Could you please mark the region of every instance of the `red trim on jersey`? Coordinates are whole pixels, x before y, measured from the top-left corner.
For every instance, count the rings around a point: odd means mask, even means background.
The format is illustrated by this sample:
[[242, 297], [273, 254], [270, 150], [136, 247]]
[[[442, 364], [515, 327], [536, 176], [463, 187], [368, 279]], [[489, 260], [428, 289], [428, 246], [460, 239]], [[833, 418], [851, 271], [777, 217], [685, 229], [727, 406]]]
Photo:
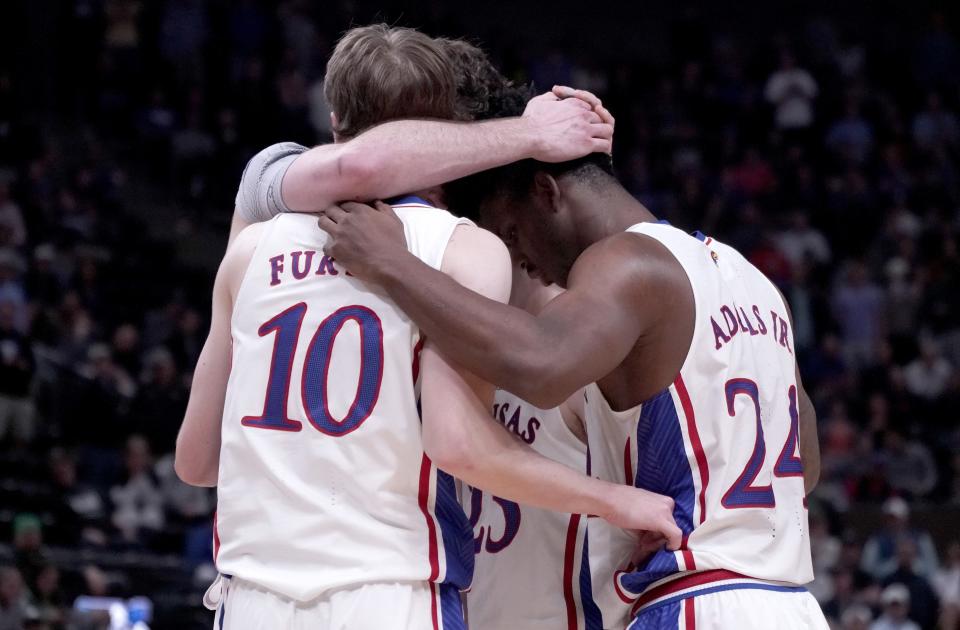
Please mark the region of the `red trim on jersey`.
[[625, 481], [626, 485], [633, 486], [635, 483], [635, 478], [633, 472], [631, 452], [631, 438], [628, 436], [624, 450], [624, 459]]
[[574, 594], [573, 583], [577, 536], [581, 515], [573, 514], [570, 518], [566, 538], [564, 557], [563, 584], [563, 593], [566, 606], [567, 626], [568, 630], [577, 630], [577, 609]]
[[416, 384], [419, 377], [420, 367], [420, 356], [425, 342], [425, 338], [422, 335], [414, 347], [413, 351], [412, 372], [414, 384]]
[[701, 515], [699, 520], [701, 524], [706, 520], [705, 492], [709, 481], [709, 470], [704, 450], [698, 432], [692, 403], [682, 377], [679, 374], [674, 382], [675, 387], [686, 417], [688, 432], [697, 463], [701, 481], [701, 488], [699, 498]]
[[213, 548], [214, 564], [216, 562], [221, 544], [218, 532], [217, 517], [217, 512], [215, 509], [213, 520]]
[[619, 579], [621, 575], [632, 572], [635, 568], [632, 563], [624, 570], [616, 570], [613, 576], [613, 580], [615, 591], [619, 598], [626, 604], [633, 604], [636, 600], [637, 596], [635, 595], [631, 596], [623, 592]]
[[429, 510], [429, 495], [432, 467], [432, 463], [428, 456], [424, 453], [422, 460], [420, 473], [418, 499], [419, 505], [427, 522], [428, 532], [428, 539], [429, 559], [431, 570], [428, 580], [432, 583], [439, 577], [439, 553], [435, 520]]
[[655, 600], [692, 587], [701, 586], [715, 582], [734, 579], [752, 579], [738, 573], [723, 569], [718, 569], [695, 573], [684, 574], [673, 580], [648, 590], [638, 599], [636, 605], [633, 609], [634, 613], [646, 604]]
[[685, 600], [684, 601], [685, 630], [695, 630], [695, 617], [694, 598], [690, 597]]
[[438, 597], [437, 590], [437, 584], [433, 582], [430, 582], [431, 598], [431, 612], [432, 626], [433, 630], [439, 630], [438, 609], [437, 601]]
[[691, 571], [696, 569], [696, 564], [691, 551], [687, 548], [688, 538], [688, 534], [683, 534], [680, 550], [686, 566], [686, 570]]

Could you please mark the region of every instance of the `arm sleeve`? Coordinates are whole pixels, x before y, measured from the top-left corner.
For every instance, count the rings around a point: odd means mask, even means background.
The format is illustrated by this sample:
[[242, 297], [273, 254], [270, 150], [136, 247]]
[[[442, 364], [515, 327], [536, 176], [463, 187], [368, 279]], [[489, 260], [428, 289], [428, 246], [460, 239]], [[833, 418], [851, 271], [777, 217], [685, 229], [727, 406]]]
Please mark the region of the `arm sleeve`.
[[268, 220], [280, 212], [291, 212], [281, 198], [281, 183], [288, 168], [301, 153], [307, 151], [307, 147], [291, 142], [285, 142], [272, 145], [260, 151], [249, 160], [242, 176], [235, 203], [236, 213], [249, 224]]

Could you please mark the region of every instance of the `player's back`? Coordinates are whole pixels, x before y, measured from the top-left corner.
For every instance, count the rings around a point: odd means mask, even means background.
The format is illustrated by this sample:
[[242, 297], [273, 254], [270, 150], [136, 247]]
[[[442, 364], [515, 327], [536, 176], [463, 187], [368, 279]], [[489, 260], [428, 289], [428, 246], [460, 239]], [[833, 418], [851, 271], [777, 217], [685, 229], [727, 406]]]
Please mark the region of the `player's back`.
[[[599, 614], [592, 602], [585, 546], [586, 515], [566, 514], [518, 504], [463, 485], [463, 505], [469, 514], [474, 533], [475, 577], [466, 601], [472, 630], [552, 630], [556, 628], [586, 628]], [[495, 394], [493, 416], [519, 439], [544, 456], [579, 470], [586, 470], [586, 445], [568, 426], [559, 408], [540, 409], [501, 388]]]
[[702, 235], [691, 236], [664, 223], [642, 223], [627, 230], [656, 239], [674, 255], [686, 272], [695, 297], [696, 318], [691, 347], [674, 384], [636, 408], [614, 412], [595, 385], [588, 387], [586, 417], [593, 474], [671, 496], [676, 502], [675, 517], [685, 536], [680, 552], [661, 551], [637, 568], [629, 564], [635, 538], [597, 520], [590, 522], [590, 545], [605, 555], [591, 560], [597, 598], [605, 612], [604, 623], [608, 624], [608, 611], [645, 606], [676, 593], [665, 584], [681, 573], [709, 570], [729, 571], [710, 574], [717, 580], [751, 578], [790, 585], [806, 584], [812, 577], [802, 466], [799, 455], [797, 397], [792, 335], [786, 306], [774, 285], [736, 250]]
[[[472, 570], [468, 524], [459, 509], [443, 509], [445, 501], [456, 507], [455, 489], [449, 478], [442, 479], [423, 451], [416, 382], [420, 334], [416, 327], [382, 291], [363, 284], [322, 253], [327, 237], [311, 215], [283, 214], [266, 223], [235, 300], [232, 324], [233, 360], [223, 419], [215, 543], [218, 569], [299, 601], [310, 600], [332, 589], [370, 582], [449, 581], [466, 588]], [[446, 212], [415, 202], [396, 205], [412, 253], [439, 269], [448, 240], [460, 221]]]

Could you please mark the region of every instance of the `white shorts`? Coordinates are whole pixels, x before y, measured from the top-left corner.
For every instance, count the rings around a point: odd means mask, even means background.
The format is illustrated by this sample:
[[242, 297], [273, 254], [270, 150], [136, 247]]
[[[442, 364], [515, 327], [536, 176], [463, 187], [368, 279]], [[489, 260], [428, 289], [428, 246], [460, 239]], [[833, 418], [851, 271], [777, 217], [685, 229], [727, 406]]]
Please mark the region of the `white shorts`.
[[387, 628], [418, 630], [465, 630], [459, 592], [452, 586], [426, 582], [404, 583], [373, 583], [332, 591], [310, 602], [298, 602], [244, 580], [219, 576], [203, 598], [207, 609], [216, 610], [213, 630], [380, 630]]
[[671, 592], [670, 588], [662, 589], [660, 594], [640, 608], [632, 623], [628, 626], [629, 630], [771, 630], [829, 630], [829, 626], [816, 600], [805, 588], [749, 579], [745, 580], [725, 580]]

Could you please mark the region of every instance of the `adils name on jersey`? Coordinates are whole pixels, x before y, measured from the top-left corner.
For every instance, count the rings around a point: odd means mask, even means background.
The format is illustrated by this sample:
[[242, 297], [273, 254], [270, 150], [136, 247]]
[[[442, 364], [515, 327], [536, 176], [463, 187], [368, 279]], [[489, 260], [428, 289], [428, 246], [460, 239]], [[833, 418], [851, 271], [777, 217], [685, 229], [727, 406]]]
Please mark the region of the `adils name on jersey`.
[[271, 273], [270, 287], [281, 284], [289, 275], [296, 280], [301, 280], [309, 276], [338, 276], [342, 272], [349, 276], [352, 275], [348, 271], [339, 269], [334, 265], [335, 259], [314, 250], [294, 251], [287, 254], [279, 254], [268, 259]]
[[720, 349], [738, 335], [745, 334], [752, 336], [762, 335], [770, 337], [775, 342], [792, 354], [789, 337], [789, 325], [786, 319], [780, 315], [774, 310], [770, 310], [768, 315], [762, 312], [758, 305], [752, 305], [749, 310], [745, 309], [734, 304], [733, 306], [723, 305], [718, 317], [710, 316], [715, 342], [715, 349]]
[[[530, 416], [522, 412], [522, 406], [516, 405], [511, 415], [510, 413], [511, 403], [493, 404], [493, 417], [503, 424], [507, 429], [513, 432], [529, 445], [535, 441], [536, 437], [536, 431], [541, 427], [541, 422], [538, 418]], [[526, 418], [524, 428], [520, 429], [521, 419]]]

